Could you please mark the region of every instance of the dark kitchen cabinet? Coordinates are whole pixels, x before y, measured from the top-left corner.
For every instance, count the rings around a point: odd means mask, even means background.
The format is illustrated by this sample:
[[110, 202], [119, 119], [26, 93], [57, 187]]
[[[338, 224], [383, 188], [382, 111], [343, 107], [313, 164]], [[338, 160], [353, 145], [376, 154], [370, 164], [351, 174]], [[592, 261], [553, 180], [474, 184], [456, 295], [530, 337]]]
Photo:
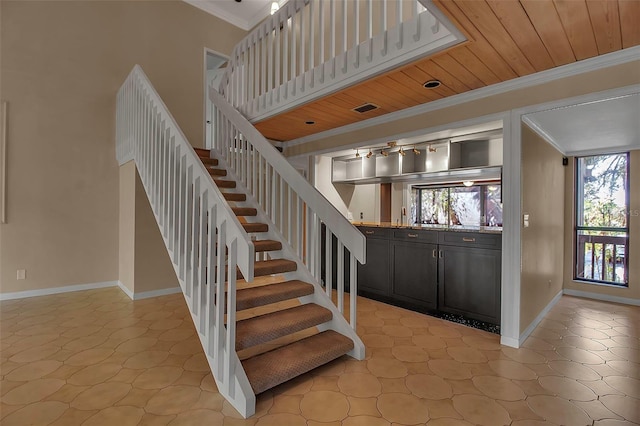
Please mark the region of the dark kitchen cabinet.
[[414, 243], [409, 241], [395, 240], [391, 243], [392, 269], [392, 293], [393, 297], [405, 302], [422, 306], [428, 309], [437, 309], [437, 281], [438, 277], [437, 270], [438, 265], [436, 256], [437, 244]]
[[457, 314], [494, 324], [500, 324], [501, 250], [462, 246], [453, 246], [439, 245], [438, 269], [440, 286], [439, 293], [438, 310]]
[[367, 238], [367, 264], [358, 266], [358, 291], [364, 296], [418, 311], [432, 313], [437, 311], [455, 314], [493, 324], [500, 324], [501, 294], [501, 235], [488, 233], [384, 228], [374, 227], [358, 227]]
[[358, 264], [358, 289], [363, 292], [385, 297], [390, 295], [390, 252], [389, 229], [379, 228], [363, 228], [360, 229], [366, 237], [366, 265]]
[[432, 310], [437, 308], [437, 252], [438, 232], [408, 229], [397, 229], [392, 232], [391, 253], [391, 263], [392, 267], [391, 278], [391, 292], [394, 299], [419, 308], [424, 308]]

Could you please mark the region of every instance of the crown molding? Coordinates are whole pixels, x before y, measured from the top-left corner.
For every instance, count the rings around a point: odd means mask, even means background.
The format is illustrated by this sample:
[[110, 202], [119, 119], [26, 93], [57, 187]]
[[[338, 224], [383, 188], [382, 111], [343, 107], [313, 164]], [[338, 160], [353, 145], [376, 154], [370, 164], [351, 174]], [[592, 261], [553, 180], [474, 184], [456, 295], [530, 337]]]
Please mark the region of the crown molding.
[[640, 46], [633, 47], [543, 71], [531, 75], [520, 77], [500, 83], [412, 107], [373, 118], [350, 124], [334, 129], [295, 139], [284, 143], [287, 148], [308, 143], [314, 141], [339, 135], [423, 114], [492, 96], [501, 94], [516, 90], [551, 82], [556, 80], [631, 62], [640, 60]]
[[253, 26], [252, 22], [257, 19], [254, 17], [251, 21], [239, 18], [238, 17], [223, 10], [212, 1], [200, 0], [182, 0], [185, 2], [199, 9], [236, 26], [248, 32]]

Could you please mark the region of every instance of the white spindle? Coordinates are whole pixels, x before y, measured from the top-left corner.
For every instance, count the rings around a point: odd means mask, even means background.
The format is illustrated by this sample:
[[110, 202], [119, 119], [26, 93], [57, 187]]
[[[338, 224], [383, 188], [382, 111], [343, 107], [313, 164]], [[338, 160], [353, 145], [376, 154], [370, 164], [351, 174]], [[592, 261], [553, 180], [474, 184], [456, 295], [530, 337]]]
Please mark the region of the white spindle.
[[207, 324], [205, 328], [207, 336], [207, 347], [204, 352], [213, 357], [216, 357], [215, 346], [216, 313], [215, 309], [216, 293], [218, 286], [216, 283], [217, 255], [216, 250], [216, 238], [217, 206], [214, 204], [209, 207], [207, 220], [208, 226], [208, 231], [207, 235], [208, 239], [207, 265], [207, 299], [206, 314]]
[[278, 173], [279, 191], [278, 197], [279, 203], [279, 221], [278, 225], [279, 229], [284, 230], [284, 213], [285, 191], [285, 182]]
[[383, 43], [382, 56], [386, 56], [387, 52], [387, 44], [388, 40], [387, 35], [387, 0], [381, 0], [382, 11], [381, 14], [381, 32], [383, 39]]
[[208, 233], [211, 232], [208, 226], [208, 220], [207, 216], [208, 212], [208, 192], [204, 191], [200, 198], [200, 211], [199, 215], [200, 219], [200, 224], [199, 228], [200, 232], [199, 261], [199, 293], [198, 322], [196, 326], [201, 334], [205, 332], [206, 308], [206, 301], [207, 291], [206, 287], [207, 281], [208, 250], [211, 247], [207, 247]]
[[236, 278], [237, 250], [237, 242], [235, 238], [227, 244], [228, 250], [227, 294], [227, 315], [225, 363], [225, 378], [230, 386], [229, 392], [231, 397], [234, 397], [235, 388], [233, 379], [235, 375], [235, 363], [231, 362], [232, 353], [235, 356], [236, 330]]
[[185, 292], [186, 296], [191, 297], [192, 271], [191, 267], [192, 263], [192, 244], [193, 236], [192, 232], [193, 202], [193, 189], [192, 185], [193, 181], [193, 167], [189, 165], [187, 173], [186, 185], [185, 192], [186, 190], [185, 211], [185, 246], [184, 248], [185, 252], [185, 269], [184, 274], [186, 287]]
[[276, 100], [280, 102], [280, 96], [281, 72], [280, 68], [281, 64], [281, 26], [279, 23], [275, 28], [275, 44], [276, 42], [275, 51], [275, 81], [274, 88], [276, 91]]
[[333, 266], [332, 263], [333, 251], [332, 253], [333, 245], [333, 234], [327, 226], [325, 229], [326, 234], [325, 243], [325, 290], [327, 295], [331, 298], [332, 286], [333, 288], [332, 274], [332, 270]]
[[296, 18], [297, 14], [294, 13], [291, 17], [291, 50], [290, 54], [291, 58], [291, 73], [290, 78], [293, 82], [291, 94], [295, 96], [296, 90], [297, 65], [296, 54], [297, 54], [296, 41], [297, 40], [296, 33]]
[[[308, 68], [312, 73], [315, 66], [315, 37], [316, 39], [315, 30], [315, 16], [314, 12], [315, 8], [315, 3], [310, 3], [308, 7], [309, 7], [309, 66]], [[310, 82], [310, 86], [313, 86], [313, 73]], [[321, 26], [320, 35], [321, 38], [323, 29]]]
[[371, 62], [373, 59], [373, 7], [372, 0], [367, 0], [367, 21], [366, 19], [367, 25], [367, 35], [369, 51], [368, 56], [368, 62]]
[[336, 0], [330, 0], [330, 57], [332, 61], [332, 66], [331, 79], [335, 78], [335, 73], [336, 69], [335, 65], [336, 51], [336, 17], [335, 4]]
[[350, 324], [352, 329], [356, 330], [357, 308], [357, 268], [356, 259], [354, 255], [350, 254], [350, 290]]
[[338, 241], [337, 246], [337, 302], [337, 306], [340, 313], [344, 313], [344, 246], [342, 241]]
[[297, 216], [296, 214], [297, 221], [296, 225], [297, 235], [296, 242], [297, 240], [297, 253], [299, 258], [303, 259], [304, 255], [303, 248], [304, 247], [303, 240], [303, 226], [304, 222], [303, 213], [303, 201], [298, 195], [296, 198]]
[[397, 4], [396, 17], [396, 25], [398, 29], [398, 40], [396, 44], [397, 49], [401, 49], [403, 44], [403, 18], [402, 20], [403, 6], [402, 8], [403, 2], [404, 1], [400, 0], [395, 4]]
[[[324, 37], [325, 29], [325, 19], [324, 0], [319, 0], [319, 60], [319, 64], [323, 64], [325, 61], [325, 35]], [[325, 74], [324, 67], [322, 65], [321, 70], [320, 82], [324, 83]]]
[[275, 39], [273, 30], [269, 29], [268, 33], [264, 36], [268, 45], [268, 82], [266, 88], [266, 92], [269, 93], [269, 105], [273, 105], [273, 90], [275, 65], [274, 62], [274, 47]]

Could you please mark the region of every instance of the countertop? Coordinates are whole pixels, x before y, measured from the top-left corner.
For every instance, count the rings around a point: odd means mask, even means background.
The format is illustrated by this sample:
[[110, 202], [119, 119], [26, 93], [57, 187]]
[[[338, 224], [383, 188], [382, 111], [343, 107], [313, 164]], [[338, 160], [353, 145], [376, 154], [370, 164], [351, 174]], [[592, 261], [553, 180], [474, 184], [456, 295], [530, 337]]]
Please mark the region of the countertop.
[[442, 231], [465, 232], [475, 232], [482, 233], [501, 234], [502, 232], [502, 227], [491, 227], [481, 226], [477, 227], [463, 226], [453, 226], [433, 224], [398, 224], [391, 222], [374, 222], [352, 221], [351, 223], [355, 226], [378, 227], [384, 228], [403, 229], [429, 230]]

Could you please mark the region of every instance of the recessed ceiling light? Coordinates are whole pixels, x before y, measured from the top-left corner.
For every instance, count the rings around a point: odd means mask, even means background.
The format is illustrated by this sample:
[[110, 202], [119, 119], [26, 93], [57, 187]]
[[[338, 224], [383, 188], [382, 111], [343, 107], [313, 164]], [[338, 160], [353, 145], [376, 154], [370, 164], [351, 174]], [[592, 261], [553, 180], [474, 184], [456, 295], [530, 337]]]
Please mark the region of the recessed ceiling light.
[[305, 124], [310, 125], [316, 124], [315, 123], [315, 121], [306, 121]]
[[423, 88], [424, 87], [428, 89], [433, 89], [439, 87], [441, 84], [442, 83], [438, 80], [429, 80], [423, 84]]

